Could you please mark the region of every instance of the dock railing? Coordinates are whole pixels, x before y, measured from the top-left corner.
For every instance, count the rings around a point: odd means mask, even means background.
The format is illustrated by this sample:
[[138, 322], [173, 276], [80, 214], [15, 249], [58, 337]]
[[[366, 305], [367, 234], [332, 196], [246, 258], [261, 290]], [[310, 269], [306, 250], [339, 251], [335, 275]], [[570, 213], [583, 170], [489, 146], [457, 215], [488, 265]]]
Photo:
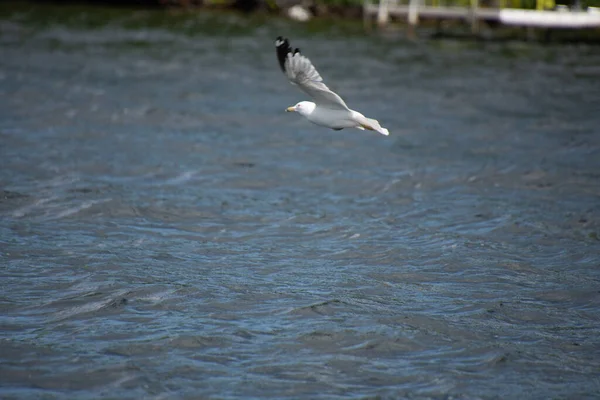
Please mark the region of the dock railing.
[[480, 21], [494, 21], [505, 25], [547, 28], [600, 28], [600, 9], [591, 7], [586, 10], [570, 10], [565, 6], [556, 6], [554, 0], [541, 0], [529, 1], [527, 5], [534, 8], [526, 8], [522, 0], [490, 0], [481, 5], [480, 0], [381, 0], [377, 3], [373, 3], [372, 0], [365, 0], [363, 7], [365, 24], [371, 24], [374, 15], [379, 27], [385, 27], [390, 21], [391, 17], [405, 19], [409, 26], [409, 31], [414, 29], [418, 24], [420, 18], [440, 20], [463, 20], [469, 22], [474, 33], [478, 31]]

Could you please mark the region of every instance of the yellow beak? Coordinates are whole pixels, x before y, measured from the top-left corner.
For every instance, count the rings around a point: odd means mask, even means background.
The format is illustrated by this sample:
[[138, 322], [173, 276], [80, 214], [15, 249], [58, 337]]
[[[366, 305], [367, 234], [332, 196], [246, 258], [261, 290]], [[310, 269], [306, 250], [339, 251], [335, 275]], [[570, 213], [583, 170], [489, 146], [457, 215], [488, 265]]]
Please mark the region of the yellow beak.
[[294, 112], [295, 110], [296, 109], [292, 106], [291, 106], [287, 108], [286, 107], [286, 112]]

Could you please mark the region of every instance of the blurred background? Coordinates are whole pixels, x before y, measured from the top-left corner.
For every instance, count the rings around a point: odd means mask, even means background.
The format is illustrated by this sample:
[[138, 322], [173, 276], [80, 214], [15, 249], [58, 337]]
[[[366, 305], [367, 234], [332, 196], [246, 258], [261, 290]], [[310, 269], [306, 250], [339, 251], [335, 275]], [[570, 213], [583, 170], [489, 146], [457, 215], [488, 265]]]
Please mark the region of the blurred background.
[[[391, 17], [381, 25], [378, 12], [363, 21], [363, 3], [318, 1], [289, 4], [277, 2], [1, 2], [0, 7], [0, 394], [3, 399], [165, 399], [334, 398], [495, 399], [596, 398], [600, 393], [600, 66], [597, 28], [557, 30], [481, 19], [474, 30], [473, 20], [423, 18], [410, 30], [397, 3], [386, 3]], [[281, 34], [311, 59], [330, 88], [338, 92], [352, 108], [378, 120], [392, 132], [389, 137], [357, 130], [332, 131], [283, 110], [307, 97], [285, 79], [276, 62], [274, 40]], [[555, 3], [449, 4], [464, 10], [514, 8], [569, 15], [568, 21], [594, 21], [593, 3], [582, 1], [561, 8]], [[302, 18], [288, 10], [297, 5], [307, 13]], [[418, 7], [448, 7], [425, 2]]]

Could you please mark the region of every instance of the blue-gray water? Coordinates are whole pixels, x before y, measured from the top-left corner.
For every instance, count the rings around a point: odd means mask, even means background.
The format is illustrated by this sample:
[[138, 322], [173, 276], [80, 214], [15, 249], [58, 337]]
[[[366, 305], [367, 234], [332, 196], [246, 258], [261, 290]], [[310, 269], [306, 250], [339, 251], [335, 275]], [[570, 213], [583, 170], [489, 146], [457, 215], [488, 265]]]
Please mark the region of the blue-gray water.
[[[118, 24], [83, 30], [57, 24], [33, 28], [10, 18], [1, 22], [0, 93], [0, 276], [0, 397], [8, 399], [159, 399], [372, 398], [495, 399], [600, 398], [600, 54], [597, 47], [509, 42], [422, 41], [317, 32], [294, 26], [290, 40], [314, 61], [327, 83], [353, 107], [390, 128], [391, 137], [355, 130], [332, 131], [315, 126], [283, 109], [307, 97], [286, 82], [276, 63], [272, 40], [293, 28], [279, 19], [229, 34], [184, 33], [155, 28], [126, 29]], [[236, 26], [243, 17], [228, 17], [222, 22]]]

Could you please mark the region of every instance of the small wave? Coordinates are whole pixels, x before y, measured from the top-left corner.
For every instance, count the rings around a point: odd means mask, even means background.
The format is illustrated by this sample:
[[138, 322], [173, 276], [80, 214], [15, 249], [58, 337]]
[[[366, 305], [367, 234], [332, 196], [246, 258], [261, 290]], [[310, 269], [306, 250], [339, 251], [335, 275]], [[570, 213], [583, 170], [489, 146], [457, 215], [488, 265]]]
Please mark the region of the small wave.
[[106, 298], [99, 301], [92, 302], [78, 305], [64, 309], [53, 314], [50, 322], [59, 322], [73, 317], [95, 312], [109, 308], [117, 308], [127, 304], [127, 299], [126, 295], [130, 292], [127, 290], [120, 290]]
[[107, 202], [111, 200], [111, 198], [106, 199], [86, 201], [79, 205], [65, 210], [58, 213], [55, 217], [50, 219], [59, 219], [67, 217], [78, 213], [83, 210], [87, 209], [97, 204], [103, 203]]
[[50, 196], [52, 197], [43, 198], [36, 201], [32, 204], [13, 211], [12, 215], [16, 218], [21, 218], [29, 214], [35, 210], [37, 208], [49, 202], [56, 200], [59, 197], [55, 196]]
[[198, 171], [194, 171], [190, 170], [191, 171], [185, 171], [185, 172], [174, 177], [166, 180], [165, 184], [170, 185], [177, 185], [183, 183], [184, 183], [193, 179], [197, 172]]

